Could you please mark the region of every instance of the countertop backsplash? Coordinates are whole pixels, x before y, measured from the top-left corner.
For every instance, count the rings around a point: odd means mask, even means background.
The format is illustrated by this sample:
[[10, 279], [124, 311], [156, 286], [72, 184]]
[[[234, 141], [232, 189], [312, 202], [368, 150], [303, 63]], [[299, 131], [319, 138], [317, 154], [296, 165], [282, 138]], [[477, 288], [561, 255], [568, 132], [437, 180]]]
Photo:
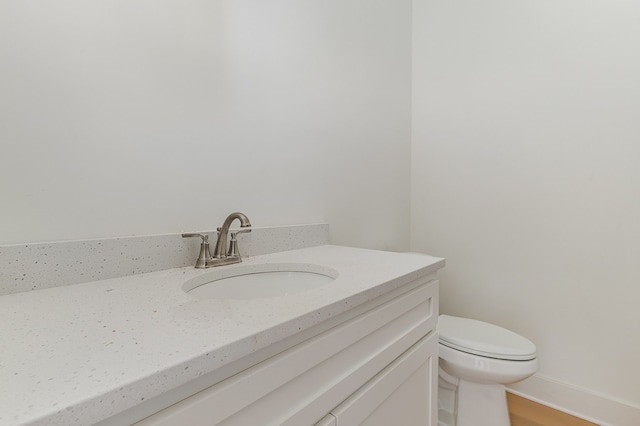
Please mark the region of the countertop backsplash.
[[[0, 246], [0, 295], [10, 294], [59, 286], [139, 274], [194, 265], [200, 249], [200, 239], [184, 238], [179, 234], [170, 234], [112, 238], [88, 240], [11, 245]], [[252, 232], [238, 235], [238, 243], [241, 256], [247, 257], [317, 246], [329, 243], [329, 224], [324, 224], [301, 225], [268, 227], [252, 227]], [[217, 237], [215, 231], [208, 231], [212, 250]]]

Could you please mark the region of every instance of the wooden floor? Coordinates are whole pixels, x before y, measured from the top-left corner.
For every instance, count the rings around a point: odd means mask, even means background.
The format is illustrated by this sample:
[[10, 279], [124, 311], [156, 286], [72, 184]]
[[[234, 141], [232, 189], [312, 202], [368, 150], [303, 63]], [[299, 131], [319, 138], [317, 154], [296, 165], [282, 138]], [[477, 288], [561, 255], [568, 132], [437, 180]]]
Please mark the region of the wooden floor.
[[592, 426], [597, 425], [593, 423], [577, 418], [565, 413], [537, 403], [513, 394], [507, 392], [507, 397], [509, 408], [509, 413], [512, 426]]

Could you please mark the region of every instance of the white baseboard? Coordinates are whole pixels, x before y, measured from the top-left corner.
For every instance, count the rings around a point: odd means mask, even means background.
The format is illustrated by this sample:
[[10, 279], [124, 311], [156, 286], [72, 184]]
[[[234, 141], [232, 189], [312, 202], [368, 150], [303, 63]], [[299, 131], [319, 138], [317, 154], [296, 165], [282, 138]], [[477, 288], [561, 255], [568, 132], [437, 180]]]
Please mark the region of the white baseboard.
[[597, 424], [603, 426], [640, 426], [640, 408], [624, 402], [612, 399], [606, 396], [596, 394], [586, 390], [539, 375], [535, 375], [524, 381], [507, 386], [507, 390], [515, 394]]

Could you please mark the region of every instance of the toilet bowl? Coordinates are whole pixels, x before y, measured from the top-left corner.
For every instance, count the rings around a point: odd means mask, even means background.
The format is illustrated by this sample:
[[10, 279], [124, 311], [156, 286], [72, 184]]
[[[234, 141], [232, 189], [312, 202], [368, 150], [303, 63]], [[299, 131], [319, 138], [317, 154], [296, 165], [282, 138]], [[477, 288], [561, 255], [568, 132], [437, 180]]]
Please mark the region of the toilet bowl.
[[526, 379], [537, 371], [538, 363], [535, 345], [527, 339], [511, 331], [495, 325], [475, 320], [445, 315], [440, 315], [438, 324], [439, 340], [439, 371], [438, 422], [439, 426], [510, 426], [506, 397], [505, 385]]

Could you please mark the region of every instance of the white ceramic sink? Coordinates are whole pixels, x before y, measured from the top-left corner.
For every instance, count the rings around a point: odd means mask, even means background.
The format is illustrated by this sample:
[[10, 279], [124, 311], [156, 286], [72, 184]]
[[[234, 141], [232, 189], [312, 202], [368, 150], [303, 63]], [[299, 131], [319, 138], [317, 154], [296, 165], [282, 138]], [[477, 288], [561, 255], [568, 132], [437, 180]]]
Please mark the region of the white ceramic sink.
[[210, 272], [186, 282], [183, 286], [183, 290], [192, 296], [199, 298], [232, 299], [250, 299], [280, 297], [319, 288], [333, 281], [338, 277], [338, 273], [333, 269], [314, 264], [295, 264], [280, 263], [274, 264], [241, 265]]

